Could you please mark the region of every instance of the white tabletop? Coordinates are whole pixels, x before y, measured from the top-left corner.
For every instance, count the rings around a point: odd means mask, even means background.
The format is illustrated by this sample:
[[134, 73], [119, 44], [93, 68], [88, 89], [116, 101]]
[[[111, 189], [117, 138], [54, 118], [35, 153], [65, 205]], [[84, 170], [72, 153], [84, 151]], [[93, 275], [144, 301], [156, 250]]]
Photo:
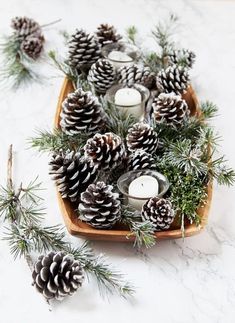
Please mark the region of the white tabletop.
[[[115, 243], [93, 243], [97, 252], [104, 252], [110, 257], [110, 261], [126, 274], [138, 287], [135, 299], [130, 303], [115, 297], [110, 298], [109, 302], [101, 299], [94, 283], [85, 283], [82, 288], [76, 295], [53, 307], [53, 311], [49, 312], [47, 306], [40, 295], [30, 286], [31, 280], [29, 270], [23, 260], [13, 260], [6, 242], [0, 240], [0, 323], [76, 322], [91, 323], [152, 321], [162, 323], [191, 323], [195, 322], [212, 323], [234, 323], [235, 310], [235, 207], [234, 188], [219, 187], [215, 184], [211, 211], [207, 229], [200, 235], [182, 240], [160, 242], [148, 252], [149, 260], [144, 259], [134, 253], [131, 245]], [[219, 115], [213, 123], [223, 138], [220, 149], [227, 157], [231, 166], [235, 168], [234, 138], [235, 134], [234, 120], [235, 116], [235, 1], [152, 0], [121, 0], [117, 1], [99, 0], [72, 0], [68, 1], [58, 0], [44, 1], [40, 0], [0, 1], [0, 10], [1, 32], [9, 32], [9, 21], [13, 16], [22, 15], [31, 16], [43, 24], [62, 17], [61, 23], [44, 31], [48, 40], [47, 49], [56, 47], [60, 49], [62, 41], [56, 32], [60, 29], [72, 31], [77, 27], [83, 27], [91, 31], [101, 22], [110, 22], [119, 27], [120, 33], [130, 24], [138, 26], [142, 36], [146, 35], [158, 20], [167, 16], [168, 11], [174, 11], [181, 19], [181, 30], [177, 37], [182, 45], [195, 51], [198, 57], [192, 74], [192, 81], [199, 98], [212, 100], [219, 105]], [[41, 86], [34, 84], [28, 89], [14, 93], [1, 91], [0, 96], [0, 144], [0, 172], [1, 184], [4, 184], [6, 169], [7, 150], [10, 143], [14, 144], [15, 168], [15, 178], [18, 182], [22, 179], [27, 182], [38, 174], [46, 190], [43, 194], [48, 212], [47, 224], [63, 223], [58, 206], [54, 187], [48, 175], [48, 157], [27, 149], [26, 139], [33, 134], [35, 128], [51, 128], [62, 78], [50, 78]], [[44, 65], [43, 72], [55, 77], [58, 73], [48, 66]], [[75, 244], [79, 243], [79, 239], [72, 238]]]

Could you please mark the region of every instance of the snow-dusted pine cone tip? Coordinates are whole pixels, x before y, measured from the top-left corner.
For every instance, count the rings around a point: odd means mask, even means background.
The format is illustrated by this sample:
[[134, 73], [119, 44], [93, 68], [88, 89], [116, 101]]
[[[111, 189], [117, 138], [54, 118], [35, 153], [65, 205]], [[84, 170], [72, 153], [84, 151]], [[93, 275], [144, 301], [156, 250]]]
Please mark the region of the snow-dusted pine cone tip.
[[195, 53], [189, 50], [185, 49], [181, 49], [177, 50], [173, 50], [168, 56], [169, 63], [172, 65], [176, 64], [177, 65], [181, 65], [187, 68], [192, 68], [193, 65], [195, 61], [196, 56]]
[[187, 104], [185, 100], [182, 99], [182, 97], [173, 93], [168, 94], [164, 93], [162, 93], [157, 97], [155, 98], [152, 104], [153, 111], [156, 122], [165, 122], [169, 124], [174, 124], [176, 125], [181, 123], [189, 117], [190, 111]]
[[128, 160], [128, 170], [133, 170], [150, 169], [154, 169], [156, 168], [156, 164], [154, 160], [151, 155], [144, 150], [142, 149], [137, 149], [129, 155]]
[[43, 49], [44, 41], [44, 37], [43, 39], [39, 37], [28, 37], [22, 41], [21, 46], [22, 51], [29, 57], [33, 59], [34, 60], [38, 59], [39, 55], [40, 56]]
[[161, 92], [168, 93], [174, 92], [176, 94], [182, 94], [186, 92], [189, 86], [190, 79], [189, 76], [188, 71], [185, 67], [173, 65], [168, 67], [164, 70], [161, 70], [158, 74], [156, 84], [157, 82], [157, 87]]
[[89, 184], [93, 183], [96, 178], [97, 174], [97, 166], [93, 164], [93, 162], [85, 157], [81, 157], [81, 153], [68, 150], [65, 152], [61, 151], [54, 153], [49, 164], [50, 166], [50, 170], [49, 174], [52, 175], [52, 178], [55, 182], [62, 197], [63, 198], [67, 198], [74, 202], [79, 201], [80, 195], [83, 191], [85, 191]]
[[103, 182], [98, 182], [95, 184], [90, 184], [86, 191], [81, 194], [81, 202], [79, 205], [79, 219], [86, 222], [93, 227], [99, 229], [107, 229], [112, 228], [115, 223], [120, 219], [120, 212], [121, 204], [119, 198], [119, 194], [112, 192], [113, 188], [111, 185], [107, 185]]
[[126, 153], [124, 144], [119, 136], [115, 134], [111, 133], [100, 134], [98, 133], [91, 138], [87, 140], [87, 142], [84, 148], [86, 156], [92, 160], [94, 164], [99, 166], [100, 169], [105, 170], [111, 169], [119, 165], [125, 157]]
[[90, 91], [86, 92], [79, 88], [74, 92], [69, 94], [62, 104], [61, 118], [60, 125], [63, 131], [68, 134], [71, 135], [77, 134], [83, 132], [93, 133], [99, 130], [102, 130], [105, 124], [106, 116], [102, 106], [99, 102], [97, 97], [95, 97]]
[[114, 67], [110, 62], [109, 60], [105, 59], [99, 59], [97, 62], [92, 65], [88, 75], [88, 81], [93, 84], [93, 85], [95, 89], [98, 93], [104, 93], [114, 84], [115, 80], [116, 73], [115, 72]]
[[11, 26], [15, 31], [16, 36], [20, 38], [24, 39], [29, 36], [40, 37], [42, 37], [42, 31], [40, 25], [34, 20], [30, 18], [26, 17], [14, 17], [11, 22]]
[[33, 273], [32, 272], [33, 283], [38, 291], [47, 299], [53, 299], [62, 300], [65, 296], [70, 295], [76, 292], [78, 288], [82, 285], [84, 279], [84, 275], [82, 267], [80, 263], [74, 259], [73, 255], [67, 254], [63, 252], [51, 252], [44, 256], [39, 256], [39, 257], [34, 266]]
[[151, 72], [149, 67], [144, 67], [138, 66], [134, 64], [135, 65], [121, 67], [118, 71], [118, 82], [127, 86], [131, 86], [136, 83], [136, 84], [140, 84], [150, 89], [152, 89], [156, 87], [156, 79], [155, 75]]
[[95, 33], [99, 43], [100, 43], [102, 47], [108, 44], [115, 43], [119, 41], [122, 37], [117, 32], [114, 26], [109, 24], [101, 24], [97, 27], [97, 31]]
[[143, 221], [147, 221], [146, 220], [150, 221], [153, 225], [156, 231], [166, 230], [170, 228], [170, 226], [174, 219], [175, 215], [172, 205], [170, 201], [166, 199], [157, 197], [155, 197], [150, 199], [143, 205], [142, 212], [142, 217]]
[[68, 63], [72, 69], [77, 70], [79, 70], [88, 66], [90, 66], [94, 63], [100, 58], [101, 54], [101, 49], [100, 45], [93, 35], [86, 33], [84, 30], [80, 29], [81, 30], [76, 30], [76, 31], [71, 37], [68, 43]]
[[158, 138], [157, 134], [152, 127], [148, 124], [142, 122], [134, 124], [128, 131], [128, 134], [126, 139], [127, 143], [127, 148], [128, 146], [129, 151], [133, 151], [137, 149], [141, 149], [145, 151], [150, 154], [156, 151], [156, 150], [158, 146]]

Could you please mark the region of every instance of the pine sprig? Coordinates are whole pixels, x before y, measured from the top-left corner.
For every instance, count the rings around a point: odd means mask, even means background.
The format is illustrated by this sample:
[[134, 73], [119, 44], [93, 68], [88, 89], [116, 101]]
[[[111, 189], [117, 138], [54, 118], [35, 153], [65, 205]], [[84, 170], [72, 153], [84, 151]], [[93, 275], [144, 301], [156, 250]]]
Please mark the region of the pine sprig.
[[28, 139], [28, 144], [29, 142], [30, 147], [37, 149], [40, 152], [53, 152], [61, 150], [76, 149], [78, 149], [83, 146], [88, 138], [88, 134], [84, 133], [82, 133], [77, 135], [73, 135], [73, 136], [65, 134], [61, 129], [54, 129], [54, 131], [41, 130], [37, 130], [36, 132], [36, 136]]
[[122, 213], [121, 222], [129, 226], [131, 233], [127, 236], [127, 240], [130, 236], [135, 236], [134, 246], [136, 246], [139, 250], [143, 247], [150, 248], [154, 246], [155, 242], [154, 227], [150, 221], [143, 221], [141, 218], [141, 213], [133, 209], [130, 206], [122, 204]]
[[136, 36], [138, 32], [137, 28], [133, 25], [134, 26], [129, 26], [126, 30], [127, 37], [130, 42], [135, 45], [136, 45]]
[[129, 282], [125, 281], [123, 274], [118, 271], [107, 263], [107, 259], [102, 255], [96, 256], [93, 250], [90, 246], [88, 242], [85, 242], [81, 247], [77, 248], [72, 248], [67, 251], [74, 255], [75, 259], [79, 260], [81, 263], [88, 276], [92, 275], [96, 279], [99, 290], [101, 295], [103, 296], [108, 293], [112, 294], [115, 293], [125, 298], [132, 296], [134, 292], [134, 288]]

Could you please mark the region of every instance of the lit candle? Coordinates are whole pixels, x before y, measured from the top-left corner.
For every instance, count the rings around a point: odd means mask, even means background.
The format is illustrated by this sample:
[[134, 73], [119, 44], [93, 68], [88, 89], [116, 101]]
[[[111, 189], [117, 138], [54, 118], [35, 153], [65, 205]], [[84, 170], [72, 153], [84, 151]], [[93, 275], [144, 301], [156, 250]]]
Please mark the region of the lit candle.
[[[133, 197], [128, 197], [128, 203], [133, 207], [138, 210], [141, 210], [143, 205], [146, 203], [149, 198], [157, 196], [159, 192], [159, 185], [157, 179], [151, 176], [147, 175], [143, 175], [135, 179], [130, 183], [129, 188], [129, 195]], [[137, 198], [141, 198], [142, 199], [137, 199]]]
[[143, 114], [142, 104], [142, 100], [140, 92], [138, 90], [131, 88], [122, 88], [117, 91], [115, 95], [114, 101], [116, 106], [128, 115], [131, 114], [137, 118], [140, 118]]
[[108, 58], [116, 68], [119, 68], [123, 66], [129, 66], [133, 61], [133, 60], [130, 56], [125, 53], [120, 51], [114, 51], [116, 50], [112, 51], [108, 54]]

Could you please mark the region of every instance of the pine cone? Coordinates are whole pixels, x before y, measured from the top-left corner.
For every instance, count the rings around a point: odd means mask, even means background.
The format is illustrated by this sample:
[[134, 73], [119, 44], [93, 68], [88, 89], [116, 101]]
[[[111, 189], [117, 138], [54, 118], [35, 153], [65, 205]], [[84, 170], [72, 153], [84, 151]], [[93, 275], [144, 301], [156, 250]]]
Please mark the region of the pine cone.
[[104, 126], [106, 117], [103, 109], [97, 98], [90, 92], [85, 92], [80, 88], [74, 92], [69, 94], [62, 104], [61, 118], [60, 125], [63, 131], [68, 134], [72, 135], [84, 132], [94, 133], [95, 132], [102, 129]]
[[166, 70], [162, 70], [158, 73], [157, 80], [157, 88], [161, 91], [165, 93], [169, 93], [173, 92], [177, 94], [182, 94], [186, 92], [188, 88], [189, 84], [189, 75], [186, 69], [180, 66], [172, 65], [174, 66], [169, 66]]
[[127, 86], [131, 86], [136, 83], [144, 86], [150, 89], [152, 89], [157, 86], [156, 85], [156, 79], [153, 73], [151, 72], [149, 67], [141, 67], [136, 65], [133, 65], [129, 66], [125, 66], [121, 67], [118, 71], [118, 82]]
[[69, 150], [64, 153], [63, 151], [58, 152], [53, 154], [52, 158], [49, 164], [50, 166], [50, 170], [49, 174], [52, 175], [52, 178], [55, 182], [62, 197], [63, 198], [69, 198], [72, 202], [76, 202], [80, 199], [80, 194], [96, 179], [97, 173], [97, 166], [95, 165], [89, 160], [81, 156], [79, 152], [69, 151]]
[[179, 124], [189, 117], [190, 111], [186, 102], [186, 101], [181, 98], [182, 97], [173, 93], [168, 94], [162, 93], [157, 97], [155, 98], [152, 104], [153, 111], [155, 118], [156, 122], [165, 122], [169, 124]]
[[43, 49], [43, 47], [44, 39], [42, 39], [38, 37], [33, 37], [29, 36], [29, 37], [22, 41], [21, 46], [22, 51], [29, 57], [35, 60], [39, 57]]
[[15, 31], [16, 36], [22, 39], [22, 40], [29, 36], [38, 37], [43, 37], [42, 35], [42, 31], [40, 25], [34, 20], [30, 18], [24, 17], [14, 17], [11, 22], [11, 26]]
[[142, 218], [144, 221], [149, 220], [153, 225], [155, 229], [155, 231], [159, 231], [169, 229], [170, 226], [174, 219], [175, 214], [170, 201], [163, 198], [155, 197], [150, 199], [143, 205], [142, 212]]
[[141, 149], [137, 149], [129, 156], [128, 161], [128, 169], [131, 170], [151, 169], [155, 169], [156, 167], [156, 165], [153, 158], [152, 158], [151, 154], [147, 153], [146, 151]]
[[93, 35], [89, 34], [88, 34], [83, 30], [76, 30], [76, 31], [71, 37], [71, 38], [68, 43], [69, 50], [68, 51], [68, 63], [73, 70], [87, 69], [88, 68], [100, 58], [101, 54], [100, 44], [98, 42], [94, 37]]
[[79, 216], [80, 220], [85, 221], [93, 227], [99, 229], [108, 229], [112, 227], [119, 220], [120, 216], [120, 205], [119, 194], [112, 192], [113, 187], [111, 185], [107, 185], [103, 182], [98, 182], [95, 184], [90, 184], [86, 191], [82, 193], [81, 198], [81, 202], [79, 206], [80, 215]]
[[88, 140], [84, 148], [86, 155], [97, 165], [99, 165], [99, 168], [104, 170], [111, 169], [119, 165], [122, 161], [125, 156], [125, 147], [120, 137], [112, 133], [99, 134], [98, 133]]
[[195, 61], [196, 56], [195, 53], [186, 49], [183, 49], [179, 50], [173, 50], [168, 56], [168, 60], [171, 65], [179, 65], [183, 66], [187, 68], [192, 68], [193, 65]]
[[33, 280], [33, 284], [40, 293], [47, 299], [53, 299], [62, 300], [65, 296], [70, 295], [76, 292], [78, 288], [82, 285], [84, 278], [83, 270], [81, 264], [77, 261], [75, 261], [73, 255], [67, 254], [67, 255], [63, 252], [51, 252], [44, 256], [39, 256], [38, 260], [36, 261], [32, 275]]
[[119, 41], [122, 38], [117, 32], [113, 25], [105, 24], [101, 24], [97, 27], [97, 31], [95, 33], [99, 43], [100, 43], [102, 47], [108, 44], [115, 43]]
[[151, 126], [145, 123], [139, 123], [134, 124], [128, 131], [127, 140], [127, 142], [128, 150], [133, 151], [137, 149], [141, 149], [145, 151], [150, 154], [154, 152], [157, 148], [158, 144], [158, 139], [156, 134]]
[[96, 91], [100, 93], [104, 93], [114, 84], [115, 78], [115, 71], [113, 65], [106, 59], [99, 59], [97, 62], [92, 65], [90, 71], [89, 70], [88, 81], [91, 82], [94, 86]]

